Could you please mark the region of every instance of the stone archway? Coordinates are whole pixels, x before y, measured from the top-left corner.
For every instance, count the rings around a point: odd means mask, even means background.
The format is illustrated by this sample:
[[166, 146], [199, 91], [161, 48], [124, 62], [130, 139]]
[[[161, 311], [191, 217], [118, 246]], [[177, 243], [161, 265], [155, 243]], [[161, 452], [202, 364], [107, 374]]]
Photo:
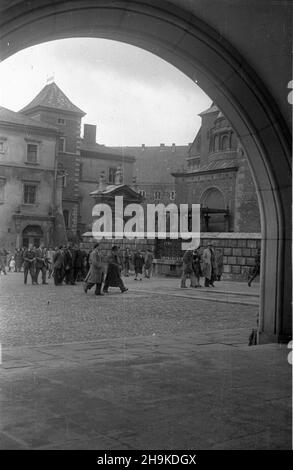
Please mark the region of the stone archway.
[[289, 129], [267, 88], [237, 50], [212, 28], [192, 14], [189, 10], [169, 2], [149, 0], [139, 1], [73, 0], [65, 2], [61, 0], [42, 0], [36, 4], [18, 0], [9, 8], [4, 6], [1, 15], [0, 51], [3, 59], [23, 48], [49, 40], [70, 37], [100, 37], [126, 42], [143, 48], [170, 62], [192, 79], [215, 101], [233, 127], [247, 154], [257, 189], [260, 206], [262, 230], [261, 297], [260, 313], [260, 342], [286, 340], [291, 336], [291, 171], [290, 163], [291, 149]]
[[222, 191], [216, 187], [211, 187], [206, 189], [203, 193], [200, 198], [201, 212], [201, 231], [212, 232], [224, 232], [229, 231], [229, 217], [227, 209], [225, 203], [225, 199]]
[[206, 207], [218, 209], [224, 209], [225, 207], [225, 203], [224, 196], [220, 190], [218, 188], [214, 187], [210, 187], [205, 190], [201, 196], [200, 200], [200, 204]]
[[23, 229], [22, 234], [22, 245], [27, 248], [30, 246], [33, 246], [37, 248], [44, 243], [44, 235], [43, 231], [39, 225], [28, 225]]

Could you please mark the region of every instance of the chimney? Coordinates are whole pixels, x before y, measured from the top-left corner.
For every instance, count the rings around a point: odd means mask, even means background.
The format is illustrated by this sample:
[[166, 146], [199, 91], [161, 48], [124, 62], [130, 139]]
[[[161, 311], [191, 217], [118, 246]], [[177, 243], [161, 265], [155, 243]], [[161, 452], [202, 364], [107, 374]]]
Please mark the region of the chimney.
[[174, 152], [175, 154], [176, 150], [176, 144], [174, 143], [172, 143], [172, 152]]
[[99, 181], [98, 184], [98, 191], [101, 192], [106, 188], [105, 182], [105, 178], [104, 171], [102, 171], [100, 175]]
[[88, 144], [96, 144], [96, 125], [86, 124], [84, 124], [84, 142]]
[[122, 168], [121, 167], [117, 167], [115, 175], [115, 183], [113, 184], [118, 185], [122, 184], [123, 178]]
[[164, 151], [165, 149], [165, 145], [166, 144], [162, 143], [160, 145], [160, 151]]

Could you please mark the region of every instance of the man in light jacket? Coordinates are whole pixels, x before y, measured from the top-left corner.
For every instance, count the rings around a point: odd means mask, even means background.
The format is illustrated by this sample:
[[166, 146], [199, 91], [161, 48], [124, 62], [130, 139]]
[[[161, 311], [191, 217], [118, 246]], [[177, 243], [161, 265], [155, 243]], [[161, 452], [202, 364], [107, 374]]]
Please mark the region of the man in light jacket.
[[205, 278], [205, 287], [209, 287], [210, 286], [214, 287], [214, 284], [216, 268], [215, 256], [214, 251], [211, 245], [208, 245], [208, 247], [204, 249], [202, 257], [202, 273]]
[[104, 265], [103, 265], [101, 253], [99, 247], [98, 242], [94, 247], [93, 251], [90, 253], [89, 260], [90, 268], [85, 280], [86, 283], [84, 289], [85, 293], [96, 284], [95, 295], [105, 295], [101, 291], [104, 275]]

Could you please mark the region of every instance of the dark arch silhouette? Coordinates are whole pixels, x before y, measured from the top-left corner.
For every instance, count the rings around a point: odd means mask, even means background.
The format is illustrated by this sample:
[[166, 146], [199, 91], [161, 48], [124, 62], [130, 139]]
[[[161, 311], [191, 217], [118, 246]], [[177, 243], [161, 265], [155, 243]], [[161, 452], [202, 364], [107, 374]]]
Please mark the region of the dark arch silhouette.
[[11, 7], [2, 7], [1, 20], [0, 50], [2, 59], [26, 47], [50, 40], [69, 37], [101, 37], [129, 43], [150, 51], [173, 64], [198, 84], [217, 104], [233, 127], [248, 156], [259, 198], [262, 230], [261, 292], [259, 329], [261, 342], [268, 341], [287, 340], [291, 334], [291, 161], [290, 132], [273, 98], [255, 72], [244, 59], [223, 37], [205, 23], [184, 9], [165, 1], [145, 0], [117, 0], [113, 3], [106, 0], [80, 0], [62, 1], [41, 0], [37, 2], [14, 1]]

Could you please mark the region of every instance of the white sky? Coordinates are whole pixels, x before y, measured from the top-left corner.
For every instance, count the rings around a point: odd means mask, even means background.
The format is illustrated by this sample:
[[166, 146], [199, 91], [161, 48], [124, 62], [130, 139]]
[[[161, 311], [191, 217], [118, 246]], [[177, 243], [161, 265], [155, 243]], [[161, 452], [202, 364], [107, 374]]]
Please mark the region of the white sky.
[[49, 42], [23, 50], [0, 63], [0, 105], [17, 112], [32, 100], [45, 85], [48, 77], [54, 74], [56, 83], [74, 104], [88, 114], [83, 119], [83, 123], [97, 124], [97, 141], [102, 144], [115, 146], [122, 145], [157, 145], [161, 143], [183, 145], [193, 141], [201, 122], [197, 114], [210, 106], [211, 100], [195, 83], [173, 66], [154, 55], [137, 47], [122, 43], [103, 39], [77, 38]]

